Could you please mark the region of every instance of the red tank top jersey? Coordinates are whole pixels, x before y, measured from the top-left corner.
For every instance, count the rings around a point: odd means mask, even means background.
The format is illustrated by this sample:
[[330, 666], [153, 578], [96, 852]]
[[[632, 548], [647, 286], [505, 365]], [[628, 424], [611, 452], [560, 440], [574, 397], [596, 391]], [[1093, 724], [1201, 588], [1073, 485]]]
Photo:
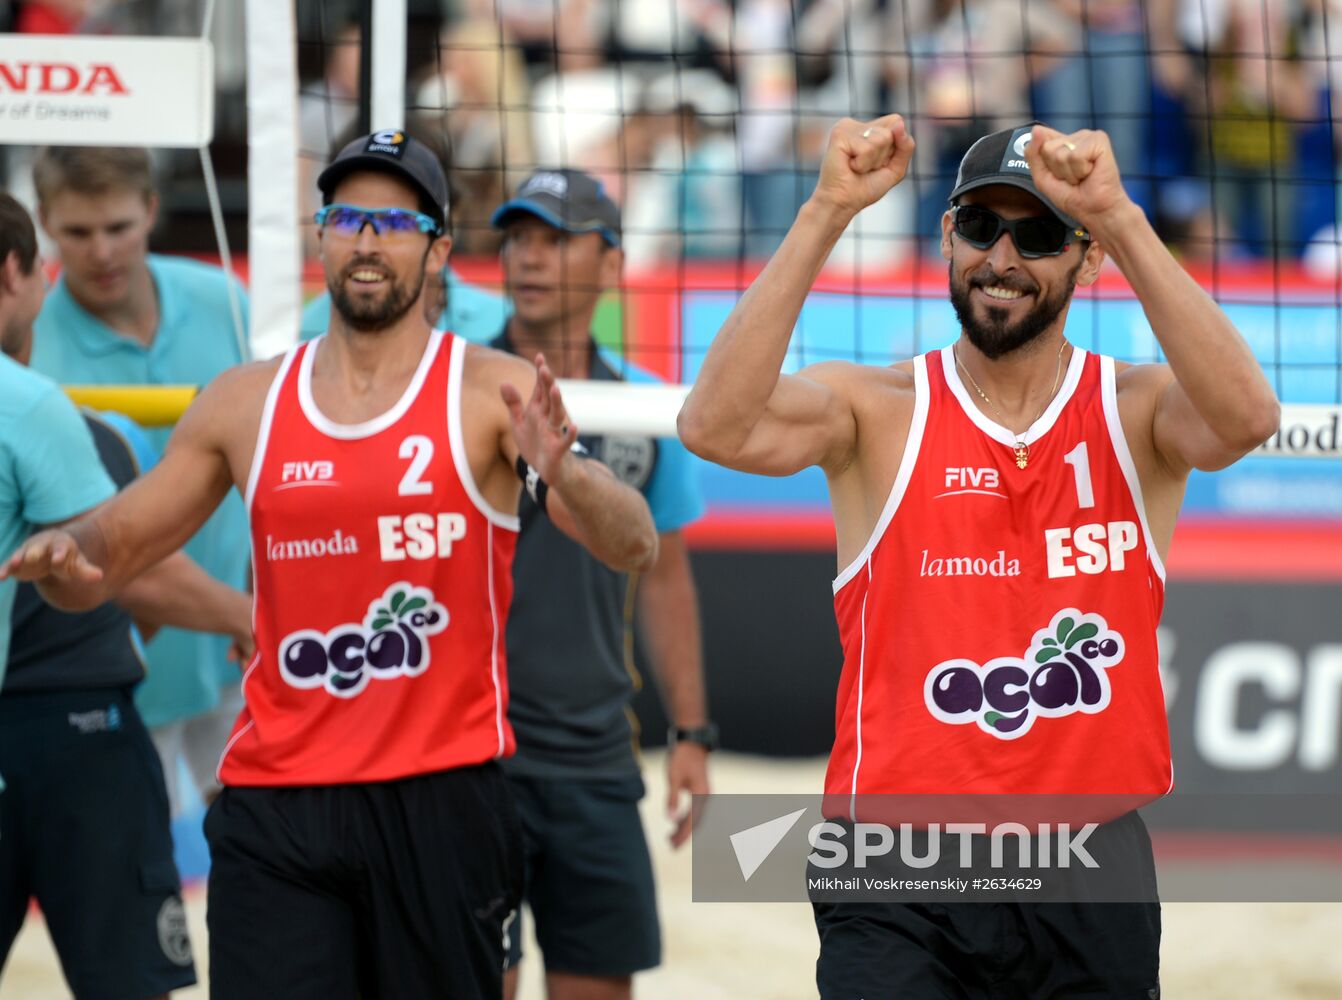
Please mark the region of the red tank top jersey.
[[256, 653], [242, 681], [246, 704], [222, 756], [218, 775], [226, 785], [305, 785], [381, 781], [478, 763], [513, 752], [513, 736], [506, 718], [507, 697], [504, 628], [512, 593], [511, 568], [518, 519], [491, 509], [472, 480], [461, 427], [461, 386], [465, 340], [435, 332], [402, 398], [387, 413], [358, 425], [333, 424], [316, 408], [310, 384], [318, 340], [299, 346], [286, 356], [268, 394], [247, 489], [255, 585]]
[[957, 376], [949, 348], [915, 359], [915, 410], [905, 454], [880, 519], [864, 550], [835, 580], [835, 610], [845, 657], [837, 700], [835, 741], [826, 778], [826, 796], [890, 793], [1107, 794], [1155, 798], [1170, 790], [1172, 774], [1156, 637], [1164, 596], [1164, 571], [1146, 522], [1139, 481], [1118, 417], [1113, 360], [1076, 349], [1057, 397], [1025, 435], [1029, 464], [1017, 468], [1010, 433], [980, 413]]

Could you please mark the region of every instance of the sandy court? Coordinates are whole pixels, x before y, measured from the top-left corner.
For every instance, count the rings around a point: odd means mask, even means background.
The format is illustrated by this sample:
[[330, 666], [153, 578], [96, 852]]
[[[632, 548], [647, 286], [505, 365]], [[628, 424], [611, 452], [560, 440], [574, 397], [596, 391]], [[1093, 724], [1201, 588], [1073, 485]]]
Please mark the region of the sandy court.
[[[671, 852], [666, 841], [668, 826], [663, 817], [663, 755], [649, 754], [645, 767], [648, 789], [644, 810], [660, 886], [666, 962], [662, 968], [638, 979], [636, 994], [642, 1000], [797, 1000], [816, 996], [813, 981], [817, 944], [808, 906], [791, 904], [696, 904], [690, 900], [690, 851]], [[1165, 904], [1162, 973], [1165, 998], [1337, 1000], [1342, 997], [1342, 904], [1177, 904]], [[714, 757], [713, 777], [716, 791], [744, 793], [808, 793], [820, 788], [824, 761], [781, 761], [721, 754]], [[0, 1000], [41, 1000], [69, 996], [39, 917], [33, 918], [21, 934], [0, 981]], [[198, 968], [203, 978], [206, 947], [204, 888], [196, 885], [187, 892], [187, 906]], [[528, 942], [529, 960], [524, 964], [521, 1000], [541, 1000], [543, 994], [534, 942]], [[173, 996], [204, 1000], [208, 991], [199, 987]]]

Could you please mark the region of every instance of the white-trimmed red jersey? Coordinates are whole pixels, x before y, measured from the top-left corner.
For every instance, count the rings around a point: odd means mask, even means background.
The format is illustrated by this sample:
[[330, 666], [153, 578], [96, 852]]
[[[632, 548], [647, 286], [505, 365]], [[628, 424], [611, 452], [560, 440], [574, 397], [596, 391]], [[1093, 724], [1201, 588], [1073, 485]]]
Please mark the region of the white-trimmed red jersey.
[[1172, 773], [1156, 633], [1164, 598], [1164, 568], [1149, 531], [1137, 473], [1119, 420], [1113, 359], [1075, 349], [1059, 393], [1025, 436], [1029, 463], [1016, 467], [1012, 433], [987, 418], [970, 399], [949, 348], [914, 359], [916, 405], [905, 452], [885, 507], [865, 548], [834, 580], [835, 609], [845, 657], [837, 698], [836, 736], [826, 779], [827, 796], [890, 793], [1108, 794], [1155, 798], [1171, 789]]
[[219, 777], [226, 785], [306, 785], [381, 781], [478, 763], [513, 752], [513, 736], [508, 719], [504, 628], [512, 592], [511, 565], [518, 529], [517, 517], [491, 509], [473, 480], [462, 433], [461, 386], [466, 341], [435, 331], [403, 397], [386, 413], [358, 425], [336, 424], [319, 412], [311, 391], [312, 367], [320, 339], [300, 345], [286, 355], [268, 393], [247, 489], [254, 571], [256, 653], [244, 676], [245, 707], [221, 758]]

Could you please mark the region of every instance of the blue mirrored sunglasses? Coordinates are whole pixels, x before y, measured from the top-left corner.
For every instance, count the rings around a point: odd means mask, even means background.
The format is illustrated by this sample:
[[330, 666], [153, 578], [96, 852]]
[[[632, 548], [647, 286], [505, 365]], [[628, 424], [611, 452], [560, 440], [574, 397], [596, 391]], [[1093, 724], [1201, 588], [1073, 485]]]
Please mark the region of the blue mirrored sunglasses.
[[380, 209], [370, 209], [344, 204], [330, 204], [321, 208], [314, 216], [317, 225], [332, 229], [338, 235], [354, 237], [361, 233], [365, 225], [370, 225], [377, 236], [419, 233], [436, 234], [442, 231], [438, 221], [421, 212], [398, 208]]

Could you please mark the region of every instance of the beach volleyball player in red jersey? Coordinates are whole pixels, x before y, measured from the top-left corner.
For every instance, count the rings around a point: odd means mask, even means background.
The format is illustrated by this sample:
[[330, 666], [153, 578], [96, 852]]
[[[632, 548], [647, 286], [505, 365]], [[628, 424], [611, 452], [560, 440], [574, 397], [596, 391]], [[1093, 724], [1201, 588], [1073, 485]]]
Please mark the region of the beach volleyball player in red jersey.
[[217, 998], [501, 997], [505, 934], [522, 886], [521, 832], [498, 760], [512, 751], [504, 643], [519, 494], [524, 485], [558, 527], [617, 569], [644, 570], [656, 559], [656, 531], [642, 495], [570, 449], [578, 435], [548, 369], [429, 328], [421, 301], [425, 278], [447, 264], [446, 178], [429, 149], [401, 132], [382, 132], [351, 142], [322, 174], [321, 254], [333, 303], [329, 333], [273, 360], [232, 369], [207, 387], [181, 420], [157, 469], [93, 514], [65, 529], [36, 534], [3, 569], [38, 584], [49, 601], [67, 607], [91, 606], [190, 537], [232, 486], [244, 494], [251, 519], [257, 649], [243, 679], [246, 704], [219, 763], [224, 790], [207, 815], [211, 995]]
[[[859, 796], [886, 794], [1120, 796], [1131, 805], [1096, 832], [1155, 874], [1145, 829], [1133, 808], [1170, 790], [1172, 771], [1155, 640], [1164, 594], [1164, 563], [1189, 471], [1228, 466], [1276, 431], [1279, 404], [1246, 343], [1219, 308], [1175, 262], [1122, 186], [1107, 135], [1089, 130], [1066, 136], [1036, 123], [985, 136], [966, 153], [942, 225], [941, 246], [961, 335], [950, 347], [886, 367], [830, 362], [780, 377], [789, 337], [811, 285], [848, 222], [903, 179], [915, 147], [902, 118], [894, 115], [871, 122], [841, 121], [832, 130], [817, 186], [782, 245], [718, 333], [678, 422], [687, 447], [706, 458], [743, 471], [782, 476], [816, 464], [826, 472], [836, 524], [838, 561], [833, 598], [844, 652], [825, 802], [857, 810]], [[1152, 899], [1130, 903], [864, 903], [812, 900], [821, 943], [817, 980], [823, 998], [1158, 996], [1159, 905]], [[1065, 339], [1064, 322], [1076, 286], [1094, 283], [1106, 256], [1114, 260], [1142, 305], [1169, 364], [1130, 365], [1090, 353]]]

